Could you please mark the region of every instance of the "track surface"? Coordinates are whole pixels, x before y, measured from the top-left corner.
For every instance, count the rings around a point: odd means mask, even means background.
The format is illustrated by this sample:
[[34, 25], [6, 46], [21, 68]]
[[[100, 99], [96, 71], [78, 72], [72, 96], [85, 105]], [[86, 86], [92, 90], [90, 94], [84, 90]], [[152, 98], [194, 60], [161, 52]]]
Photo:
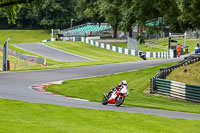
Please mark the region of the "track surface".
[[122, 72], [134, 70], [150, 67], [178, 60], [181, 58], [177, 59], [170, 59], [172, 60], [167, 59], [163, 60], [163, 59], [158, 60], [140, 61], [123, 63], [111, 64], [93, 66], [75, 67], [61, 69], [43, 70], [36, 71], [16, 72], [8, 73], [10, 72], [4, 72], [0, 73], [0, 98], [6, 99], [17, 100], [35, 103], [42, 103], [49, 104], [66, 106], [71, 107], [77, 107], [98, 110], [110, 110], [120, 112], [140, 113], [161, 116], [171, 118], [180, 118], [194, 120], [200, 120], [200, 114], [187, 113], [161, 110], [142, 108], [125, 106], [119, 107], [111, 106], [113, 105], [104, 106], [100, 103], [92, 102], [59, 96], [50, 95], [32, 90], [30, 85], [61, 80], [67, 80], [79, 78], [90, 77], [105, 75]]
[[29, 51], [33, 53], [35, 53], [44, 57], [45, 57], [59, 61], [68, 62], [72, 62], [89, 61], [94, 61], [94, 60], [83, 57], [69, 53], [53, 48], [47, 46], [39, 43], [25, 43], [21, 44], [11, 44], [19, 48]]

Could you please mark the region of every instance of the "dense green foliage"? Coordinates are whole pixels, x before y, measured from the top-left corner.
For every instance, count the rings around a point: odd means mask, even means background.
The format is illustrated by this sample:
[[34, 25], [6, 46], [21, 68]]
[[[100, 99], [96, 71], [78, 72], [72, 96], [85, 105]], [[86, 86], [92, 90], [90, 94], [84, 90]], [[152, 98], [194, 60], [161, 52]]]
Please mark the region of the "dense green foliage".
[[122, 1], [116, 0], [101, 0], [97, 2], [99, 3], [98, 4], [100, 8], [99, 7], [102, 16], [104, 16], [107, 23], [108, 22], [113, 28], [113, 32], [114, 30], [113, 37], [116, 38], [117, 36], [117, 32], [118, 26], [120, 22], [122, 17], [121, 18], [120, 11], [120, 7], [122, 3]]
[[15, 20], [17, 19], [16, 15], [17, 17], [17, 12], [18, 14], [22, 6], [19, 4], [26, 4], [35, 3], [33, 4], [39, 3], [39, 0], [0, 0], [0, 12], [2, 9], [4, 13], [8, 18], [8, 23], [12, 23], [11, 22], [15, 24]]
[[[146, 23], [150, 21], [150, 22], [155, 21], [161, 18], [166, 23], [162, 23], [158, 26], [152, 28], [151, 30], [163, 30], [164, 26], [169, 26], [171, 31], [176, 32], [184, 32], [185, 30], [192, 29], [194, 30], [199, 29], [200, 24], [198, 23], [199, 17], [199, 12], [198, 8], [200, 3], [198, 0], [186, 1], [188, 0], [172, 0], [168, 1], [158, 0], [142, 0], [144, 1], [138, 0], [124, 0], [120, 1], [112, 0], [98, 0], [98, 4], [94, 4], [94, 8], [99, 11], [101, 16], [102, 15], [105, 19], [105, 21], [112, 25], [114, 30], [114, 36], [116, 36], [117, 29], [119, 28], [124, 31], [126, 31], [130, 33], [129, 35], [131, 36], [131, 26], [135, 25], [139, 25], [139, 30], [138, 28], [139, 34], [141, 29], [141, 28], [146, 26]], [[85, 5], [86, 8], [82, 8], [82, 12], [89, 10], [86, 5], [90, 4], [89, 0], [82, 0], [81, 5]], [[89, 12], [88, 14], [85, 14], [85, 16], [90, 16]], [[150, 27], [148, 27], [144, 29], [148, 29]]]
[[70, 20], [71, 20], [74, 13], [73, 10], [74, 4], [73, 0], [43, 0], [42, 4], [41, 5], [39, 9], [37, 6], [32, 8], [32, 7], [29, 6], [27, 11], [28, 11], [27, 17], [32, 21], [30, 22], [34, 22], [39, 25], [45, 28], [60, 28], [65, 29], [65, 28], [70, 26]]
[[[200, 10], [198, 10], [200, 3], [198, 0], [172, 0], [168, 1], [158, 0], [142, 0], [144, 1], [138, 0], [77, 0], [41, 0], [43, 1], [35, 0], [0, 0], [0, 21], [2, 26], [1, 28], [17, 27], [18, 28], [65, 28], [70, 27], [71, 18], [73, 19], [75, 24], [78, 24], [86, 22], [106, 22], [110, 24], [113, 28], [114, 32], [114, 37], [116, 37], [117, 31], [120, 27], [121, 30], [129, 32], [131, 36], [131, 27], [134, 25], [139, 25], [138, 31], [140, 31], [142, 27], [145, 27], [147, 22], [151, 21], [151, 22], [161, 18], [165, 22], [154, 28], [161, 30], [166, 26], [169, 26], [171, 31], [182, 32], [189, 29], [196, 30], [200, 28], [199, 17]], [[6, 15], [8, 18], [8, 22], [12, 22], [15, 23], [15, 19], [17, 18], [16, 25], [6, 25]], [[17, 12], [18, 13], [17, 17], [16, 16]]]
[[[74, 0], [42, 0], [38, 2], [37, 0], [33, 3], [20, 5], [19, 4], [13, 5], [15, 8], [10, 8], [10, 6], [3, 7], [1, 11], [0, 9], [0, 28], [21, 28], [19, 29], [25, 28], [30, 28], [28, 29], [36, 28], [34, 29], [43, 28], [60, 28], [64, 29], [70, 26], [70, 21], [74, 16], [74, 7], [75, 5]], [[8, 23], [12, 22], [15, 24], [15, 20], [17, 17], [16, 24], [17, 25], [9, 24], [10, 25], [7, 24], [6, 15], [8, 18]], [[16, 7], [21, 7], [16, 9], [15, 9]], [[18, 13], [17, 15], [16, 17], [16, 13]]]

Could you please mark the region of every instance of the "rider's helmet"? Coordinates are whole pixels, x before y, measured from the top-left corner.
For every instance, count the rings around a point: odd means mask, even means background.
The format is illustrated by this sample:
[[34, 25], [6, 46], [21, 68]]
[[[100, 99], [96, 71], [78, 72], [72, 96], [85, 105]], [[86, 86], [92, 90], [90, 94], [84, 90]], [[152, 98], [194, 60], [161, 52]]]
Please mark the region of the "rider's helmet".
[[123, 85], [127, 86], [127, 82], [128, 81], [124, 80], [122, 81], [122, 85]]

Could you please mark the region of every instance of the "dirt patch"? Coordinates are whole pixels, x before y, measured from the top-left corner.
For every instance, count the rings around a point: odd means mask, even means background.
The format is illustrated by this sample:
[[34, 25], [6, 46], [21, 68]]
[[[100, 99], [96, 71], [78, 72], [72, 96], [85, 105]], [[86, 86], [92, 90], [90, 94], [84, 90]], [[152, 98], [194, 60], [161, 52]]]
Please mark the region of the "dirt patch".
[[150, 94], [150, 88], [146, 88], [148, 89], [144, 90], [145, 95], [146, 94]]

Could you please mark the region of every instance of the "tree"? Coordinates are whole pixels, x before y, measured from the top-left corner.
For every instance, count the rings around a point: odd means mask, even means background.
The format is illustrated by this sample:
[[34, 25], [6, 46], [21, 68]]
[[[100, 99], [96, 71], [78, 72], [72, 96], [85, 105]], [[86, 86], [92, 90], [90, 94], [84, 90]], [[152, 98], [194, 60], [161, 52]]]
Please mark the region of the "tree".
[[120, 10], [122, 19], [120, 23], [120, 26], [123, 31], [128, 32], [129, 32], [129, 37], [132, 37], [132, 28], [133, 24], [137, 23], [136, 22], [136, 18], [134, 13], [135, 11], [134, 0], [122, 0], [122, 5], [120, 6]]
[[117, 38], [117, 33], [119, 24], [121, 20], [121, 16], [120, 7], [122, 3], [122, 1], [118, 0], [99, 0], [98, 3], [100, 11], [101, 16], [104, 16], [105, 17], [105, 21], [112, 26], [113, 30], [113, 37], [116, 38]]
[[168, 25], [169, 26], [171, 31], [178, 32], [183, 32], [184, 30], [184, 26], [180, 26], [182, 25], [182, 21], [178, 20], [179, 16], [181, 15], [180, 10], [178, 7], [177, 0], [169, 0], [167, 1], [159, 0], [154, 2], [155, 8], [160, 12], [161, 16], [166, 23], [166, 25]]
[[65, 28], [70, 27], [70, 22], [73, 17], [74, 19], [74, 14], [75, 14], [73, 10], [74, 8], [74, 0], [43, 0], [43, 2], [41, 4], [40, 8], [34, 7], [28, 7], [33, 9], [29, 9], [27, 16], [27, 18], [31, 19], [34, 23], [35, 22], [39, 25], [43, 26], [45, 28]]
[[94, 22], [95, 23], [99, 22], [100, 23], [104, 21], [104, 16], [101, 16], [100, 13], [98, 4], [97, 0], [76, 0], [76, 4], [75, 9], [76, 14], [79, 20], [90, 20], [90, 22]]
[[136, 17], [137, 23], [140, 25], [145, 25], [147, 21], [158, 18], [159, 16], [160, 18], [160, 14], [159, 11], [155, 8], [155, 4], [157, 0], [150, 0], [152, 1], [148, 0], [133, 0], [135, 1], [134, 4], [132, 8], [134, 11], [134, 13]]
[[[180, 17], [181, 13], [179, 7], [179, 5], [177, 1], [183, 1], [181, 0], [166, 0], [168, 1], [160, 0], [150, 0], [152, 1], [146, 0], [141, 1], [139, 0], [135, 0], [135, 5], [132, 6], [134, 6], [136, 19], [138, 24], [141, 25], [145, 26], [146, 23], [150, 21], [156, 21], [159, 19], [157, 18], [162, 18], [165, 23], [165, 25], [167, 25], [169, 26], [171, 31], [180, 32], [184, 31], [184, 26], [182, 22], [178, 18]], [[159, 27], [158, 28], [162, 29], [164, 25]]]
[[199, 24], [200, 12], [199, 8], [200, 6], [200, 1], [198, 0], [176, 0], [176, 2], [178, 6], [178, 8], [180, 12], [178, 19], [181, 23], [181, 27], [185, 30], [192, 29], [190, 30], [195, 30], [200, 29], [200, 22]]
[[14, 5], [22, 4], [26, 3], [30, 3], [34, 1], [36, 2], [38, 0], [0, 0], [0, 8]]
[[15, 23], [16, 17], [17, 19], [17, 14], [20, 10], [22, 6], [19, 4], [29, 3], [33, 3], [31, 2], [37, 3], [40, 1], [38, 0], [0, 0], [0, 10], [3, 10], [6, 14], [8, 18], [8, 23]]

